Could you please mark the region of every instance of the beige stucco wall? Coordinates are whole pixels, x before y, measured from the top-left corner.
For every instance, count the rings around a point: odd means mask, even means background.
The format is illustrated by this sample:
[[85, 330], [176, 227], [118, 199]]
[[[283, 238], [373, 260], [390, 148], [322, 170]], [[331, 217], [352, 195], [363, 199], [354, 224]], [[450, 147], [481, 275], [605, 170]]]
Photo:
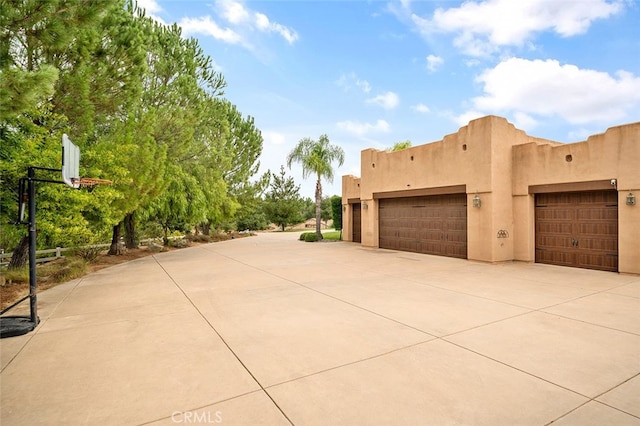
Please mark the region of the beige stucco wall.
[[[619, 199], [618, 210], [618, 230], [619, 272], [640, 273], [640, 205], [632, 206], [626, 205], [626, 196], [631, 192], [640, 197], [640, 122], [610, 128], [601, 134], [591, 136], [586, 141], [568, 144], [549, 144], [535, 142], [513, 147], [513, 162], [518, 165], [513, 171], [514, 216], [524, 218], [519, 221], [514, 258], [518, 260], [533, 261], [535, 257], [534, 236], [534, 208], [533, 195], [529, 195], [529, 187], [533, 185], [550, 185], [567, 183], [599, 181], [615, 179]], [[567, 155], [571, 155], [571, 161], [567, 161]]]
[[[468, 259], [487, 261], [497, 261], [513, 259], [513, 212], [511, 206], [511, 183], [509, 178], [512, 167], [511, 146], [516, 143], [526, 143], [531, 139], [503, 118], [490, 116], [470, 122], [455, 133], [445, 136], [443, 140], [394, 152], [367, 149], [361, 152], [361, 199], [369, 205], [368, 211], [363, 210], [362, 233], [362, 245], [378, 247], [377, 200], [373, 200], [375, 193], [465, 185], [467, 194], [468, 246]], [[472, 198], [477, 194], [482, 198], [482, 208], [472, 208]], [[500, 230], [507, 230], [509, 237], [500, 239], [496, 236]]]
[[361, 179], [351, 175], [344, 175], [342, 178], [342, 198], [343, 220], [342, 238], [346, 241], [353, 241], [353, 232], [352, 211], [353, 205], [352, 200], [359, 200], [360, 196], [360, 183]]
[[[585, 143], [564, 144], [529, 136], [499, 116], [488, 116], [473, 121], [441, 140], [395, 152], [366, 149], [361, 152], [361, 177], [343, 176], [343, 219], [346, 239], [350, 240], [351, 212], [346, 200], [359, 198], [362, 202], [362, 242], [363, 246], [378, 247], [378, 196], [382, 193], [393, 192], [398, 196], [411, 196], [411, 191], [465, 185], [467, 195], [468, 259], [495, 262], [510, 260], [534, 261], [534, 197], [529, 194], [529, 186], [598, 180], [615, 178], [620, 192], [619, 219], [619, 271], [640, 273], [640, 206], [626, 206], [624, 202], [629, 191], [640, 192], [640, 123], [611, 128], [603, 134], [590, 137]], [[480, 208], [472, 208], [472, 199], [477, 193], [483, 202]], [[568, 154], [572, 156], [572, 162], [565, 161]], [[508, 237], [498, 239], [499, 233]]]

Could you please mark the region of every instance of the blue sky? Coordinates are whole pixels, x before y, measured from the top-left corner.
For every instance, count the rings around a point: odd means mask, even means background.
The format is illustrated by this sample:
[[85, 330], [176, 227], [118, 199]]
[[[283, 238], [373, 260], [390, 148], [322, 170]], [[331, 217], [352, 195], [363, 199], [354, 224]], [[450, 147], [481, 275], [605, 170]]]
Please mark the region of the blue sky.
[[[180, 24], [184, 35], [196, 38], [228, 82], [224, 94], [243, 114], [253, 116], [264, 138], [261, 170], [277, 171], [300, 138], [326, 135], [346, 152], [345, 164], [337, 169], [333, 183], [323, 182], [325, 195], [340, 194], [342, 174], [360, 175], [360, 151], [367, 148], [385, 149], [400, 141], [410, 140], [414, 146], [443, 139], [473, 119], [490, 114], [502, 116], [530, 135], [562, 142], [581, 141], [612, 126], [640, 121], [640, 3], [633, 0], [583, 0], [363, 1], [264, 0], [260, 1], [222, 0], [139, 0], [139, 5], [160, 22]], [[301, 196], [314, 197], [314, 179], [303, 181], [301, 169], [295, 166], [288, 172], [301, 186]]]

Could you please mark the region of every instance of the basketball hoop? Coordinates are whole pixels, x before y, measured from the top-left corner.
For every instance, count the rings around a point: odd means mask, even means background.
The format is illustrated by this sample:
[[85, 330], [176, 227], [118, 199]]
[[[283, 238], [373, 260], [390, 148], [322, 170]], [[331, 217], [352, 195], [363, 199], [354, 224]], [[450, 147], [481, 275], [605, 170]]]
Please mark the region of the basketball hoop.
[[104, 179], [94, 178], [83, 177], [78, 179], [73, 179], [72, 181], [74, 185], [78, 185], [79, 188], [92, 188], [98, 185], [111, 185], [112, 181]]
[[[17, 224], [28, 224], [29, 232], [29, 295], [11, 305], [0, 312], [0, 338], [22, 335], [34, 330], [40, 321], [37, 312], [37, 285], [36, 262], [36, 182], [65, 184], [74, 189], [85, 188], [90, 192], [98, 185], [111, 185], [112, 181], [104, 179], [80, 177], [79, 173], [80, 149], [64, 134], [62, 138], [62, 169], [29, 166], [27, 176], [19, 180], [18, 219]], [[30, 316], [1, 316], [29, 298]], [[46, 172], [61, 172], [63, 181], [48, 179], [43, 179], [36, 177], [36, 170]], [[28, 203], [28, 222], [24, 223], [25, 209]]]
[[72, 188], [76, 189], [81, 188], [87, 188], [91, 189], [98, 185], [111, 185], [113, 181], [97, 178], [79, 177], [80, 150], [75, 144], [74, 145], [65, 133], [62, 138], [62, 170], [61, 168], [63, 182]]

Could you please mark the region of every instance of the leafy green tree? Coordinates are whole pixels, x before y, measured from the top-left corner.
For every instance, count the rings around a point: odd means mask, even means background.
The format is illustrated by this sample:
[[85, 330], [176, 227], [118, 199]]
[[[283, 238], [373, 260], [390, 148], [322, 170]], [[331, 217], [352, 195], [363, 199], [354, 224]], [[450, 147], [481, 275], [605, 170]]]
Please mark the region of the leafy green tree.
[[[18, 180], [26, 175], [28, 166], [46, 167], [56, 169], [60, 167], [60, 147], [62, 135], [67, 129], [65, 117], [52, 113], [50, 107], [46, 106], [29, 113], [23, 113], [10, 120], [0, 121], [0, 163], [2, 167], [2, 180], [0, 186], [0, 198], [3, 207], [0, 212], [2, 248], [9, 249], [14, 245], [19, 246], [18, 241], [27, 231], [26, 227], [10, 224], [16, 220], [18, 193]], [[112, 212], [110, 206], [117, 197], [117, 193], [108, 187], [97, 188], [93, 193], [73, 190], [62, 185], [47, 183], [36, 183], [38, 244], [40, 248], [60, 246], [74, 246], [94, 243], [106, 234]], [[59, 172], [37, 171], [38, 178], [60, 180]], [[87, 168], [81, 165], [81, 173], [86, 172]]]
[[[314, 200], [310, 197], [306, 197], [302, 200], [304, 204], [302, 213], [305, 220], [315, 218], [316, 212], [316, 205]], [[321, 220], [325, 222], [331, 219], [331, 211], [330, 198], [324, 197], [321, 203]]]
[[156, 143], [152, 135], [152, 131], [154, 124], [152, 114], [142, 114], [138, 117], [132, 114], [123, 122], [113, 124], [110, 132], [102, 137], [98, 143], [89, 152], [89, 156], [83, 158], [83, 163], [104, 167], [107, 171], [96, 171], [107, 175], [113, 182], [113, 188], [119, 196], [109, 205], [113, 212], [110, 222], [112, 226], [112, 243], [109, 254], [119, 254], [119, 242], [123, 225], [126, 230], [125, 237], [126, 247], [133, 248], [137, 246], [135, 227], [135, 213], [141, 206], [145, 205], [164, 191], [166, 186], [163, 180], [166, 170], [167, 147]]
[[302, 215], [304, 220], [307, 220], [315, 217], [315, 202], [312, 198], [308, 197], [305, 197], [302, 201], [303, 206], [302, 209]]
[[267, 228], [268, 224], [267, 217], [260, 204], [254, 204], [252, 205], [246, 205], [242, 206], [241, 210], [236, 219], [236, 229], [240, 231], [251, 230], [263, 230]]
[[[52, 113], [65, 119], [65, 131], [81, 149], [83, 176], [107, 177], [116, 183], [113, 187], [96, 191], [90, 199], [103, 203], [99, 212], [89, 206], [80, 209], [91, 222], [99, 221], [100, 229], [118, 224], [121, 218], [143, 201], [148, 190], [149, 162], [140, 161], [145, 157], [157, 157], [157, 150], [148, 144], [143, 125], [139, 128], [132, 116], [140, 102], [143, 75], [146, 69], [149, 28], [145, 20], [134, 15], [135, 8], [130, 1], [90, 2], [82, 0], [45, 0], [39, 1], [3, 2], [3, 17], [5, 26], [1, 36], [9, 48], [0, 53], [3, 76], [26, 74], [33, 81], [39, 73], [55, 70], [55, 79], [51, 96]], [[30, 111], [39, 110], [35, 94], [22, 100], [33, 104]], [[45, 229], [49, 225], [44, 219], [41, 228]], [[54, 148], [59, 151], [59, 138]]]
[[259, 230], [266, 229], [268, 225], [268, 220], [264, 210], [264, 193], [268, 187], [270, 182], [270, 172], [266, 172], [254, 182], [244, 185], [236, 196], [240, 206], [235, 217], [236, 225], [236, 229], [240, 231], [247, 230]]
[[147, 210], [148, 218], [158, 223], [162, 226], [164, 233], [164, 244], [168, 245], [168, 235], [170, 231], [176, 230], [186, 232], [190, 230], [192, 225], [203, 221], [205, 217], [205, 212], [202, 207], [204, 205], [206, 197], [200, 189], [198, 182], [192, 174], [185, 173], [182, 169], [175, 167], [171, 169], [175, 176], [171, 181], [168, 188], [159, 196], [152, 200]]
[[[221, 220], [231, 214], [237, 205], [229, 196], [223, 176], [224, 171], [231, 167], [233, 153], [224, 150], [224, 142], [229, 134], [229, 126], [225, 116], [224, 105], [217, 98], [225, 85], [222, 75], [214, 70], [211, 59], [205, 55], [195, 39], [186, 39], [182, 37], [180, 28], [175, 25], [168, 27], [141, 17], [148, 40], [142, 99], [136, 117], [139, 122], [149, 123], [150, 129], [141, 134], [151, 137], [149, 150], [143, 150], [156, 155], [147, 156], [153, 160], [147, 163], [141, 162], [131, 170], [142, 172], [132, 174], [131, 192], [125, 196], [121, 220], [127, 230], [126, 241], [128, 248], [137, 245], [134, 219], [155, 220], [161, 223], [166, 233], [171, 229], [191, 229], [195, 224]], [[117, 240], [120, 224], [114, 227], [112, 246]], [[145, 179], [145, 171], [149, 179]]]
[[395, 152], [395, 151], [399, 151], [404, 149], [409, 148], [412, 146], [412, 142], [410, 140], [406, 140], [404, 141], [396, 142], [392, 147], [388, 149], [388, 151]]
[[284, 231], [287, 226], [298, 223], [302, 220], [301, 214], [302, 206], [302, 202], [299, 193], [300, 186], [296, 186], [293, 177], [286, 177], [284, 166], [281, 167], [279, 176], [274, 174], [270, 185], [270, 189], [265, 198], [264, 209], [267, 218], [278, 226]]
[[330, 197], [333, 226], [335, 230], [342, 230], [342, 197], [337, 195]]
[[317, 141], [309, 138], [302, 138], [287, 157], [287, 164], [290, 168], [294, 162], [302, 164], [303, 178], [307, 178], [312, 174], [316, 176], [316, 188], [315, 192], [316, 212], [316, 235], [320, 241], [322, 238], [321, 228], [322, 212], [322, 177], [331, 182], [333, 179], [333, 170], [332, 163], [337, 162], [340, 167], [344, 161], [344, 152], [341, 148], [331, 144], [327, 135], [321, 135]]
[[321, 206], [321, 221], [326, 222], [332, 218], [331, 202], [330, 197], [325, 197], [322, 199]]
[[111, 179], [114, 185], [96, 188], [94, 192], [63, 190], [57, 185], [38, 185], [39, 245], [69, 245], [110, 237], [117, 243], [124, 224], [127, 247], [135, 247], [136, 221], [157, 220], [168, 231], [173, 229], [190, 230], [197, 222], [208, 225], [230, 220], [243, 201], [259, 203], [259, 197], [249, 180], [257, 171], [263, 141], [252, 117], [245, 117], [229, 102], [221, 98], [226, 82], [194, 38], [183, 38], [179, 26], [163, 26], [145, 16], [131, 0], [92, 2], [85, 0], [0, 0], [0, 96], [12, 102], [0, 102], [0, 154], [2, 174], [0, 182], [0, 219], [3, 227], [0, 238], [3, 247], [18, 241], [22, 231], [6, 224], [15, 217], [17, 181], [30, 165], [58, 168], [60, 164], [60, 137], [66, 132], [81, 149], [81, 175]]
[[54, 90], [54, 84], [58, 77], [58, 70], [50, 66], [43, 66], [39, 71], [24, 71], [14, 67], [7, 68], [3, 68], [0, 74], [0, 100], [0, 121], [13, 116], [30, 110], [35, 105], [42, 102], [53, 94]]
[[233, 160], [230, 167], [223, 174], [224, 179], [228, 186], [231, 193], [237, 195], [242, 192], [243, 188], [249, 184], [249, 179], [257, 173], [260, 164], [258, 160], [262, 152], [263, 144], [263, 138], [260, 131], [255, 125], [254, 118], [250, 116], [245, 117], [237, 110], [236, 106], [225, 100], [220, 100], [224, 116], [229, 124], [229, 132], [224, 143], [224, 151], [228, 153]]
[[100, 18], [100, 12], [106, 4], [97, 4], [102, 2], [88, 2], [80, 0], [43, 0], [17, 1], [1, 0], [0, 5], [0, 100], [0, 120], [10, 118], [16, 114], [33, 110], [36, 105], [52, 95], [59, 75], [59, 67], [53, 63], [53, 57], [69, 50], [69, 46], [74, 40], [81, 39], [86, 31], [96, 25]]

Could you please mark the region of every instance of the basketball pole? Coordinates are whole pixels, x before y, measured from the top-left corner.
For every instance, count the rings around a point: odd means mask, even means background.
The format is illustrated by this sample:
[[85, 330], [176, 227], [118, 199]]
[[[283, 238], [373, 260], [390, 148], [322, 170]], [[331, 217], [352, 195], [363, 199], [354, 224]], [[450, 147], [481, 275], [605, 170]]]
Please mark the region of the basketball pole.
[[35, 181], [35, 171], [33, 167], [28, 167], [28, 174], [29, 224], [29, 269], [30, 299], [30, 318], [35, 328], [39, 321], [37, 314], [37, 286], [36, 263], [36, 240], [37, 236], [36, 225]]
[[[96, 185], [109, 185], [113, 182], [108, 180], [95, 178], [78, 178], [80, 153], [78, 147], [73, 144], [65, 134], [63, 138], [62, 151], [62, 169], [31, 166], [28, 167], [26, 178], [21, 178], [19, 182], [19, 203], [17, 224], [28, 225], [29, 257], [29, 294], [0, 311], [0, 338], [22, 335], [34, 330], [40, 321], [37, 314], [37, 286], [36, 253], [37, 234], [36, 219], [36, 182], [41, 182], [59, 184], [66, 184], [75, 189], [86, 187], [92, 187]], [[30, 316], [1, 316], [23, 302], [29, 298]], [[51, 172], [62, 172], [63, 181], [36, 178], [36, 170]], [[25, 223], [23, 219], [24, 209], [24, 184], [26, 180], [27, 185], [28, 209], [29, 220]]]
[[[29, 166], [27, 170], [27, 177], [20, 180], [22, 182], [26, 181], [27, 186], [28, 222], [23, 222], [21, 207], [19, 208], [17, 224], [26, 224], [28, 227], [29, 253], [29, 294], [1, 311], [0, 315], [4, 314], [29, 298], [30, 313], [29, 317], [20, 315], [16, 316], [0, 316], [0, 338], [18, 336], [33, 331], [40, 322], [37, 313], [37, 285], [36, 262], [36, 240], [37, 236], [36, 217], [36, 182], [41, 182], [63, 184], [64, 182], [53, 180], [36, 178], [36, 170], [52, 172], [60, 172], [61, 170], [57, 169]], [[21, 183], [19, 193], [23, 188], [23, 183]], [[22, 193], [18, 196], [22, 198]]]

